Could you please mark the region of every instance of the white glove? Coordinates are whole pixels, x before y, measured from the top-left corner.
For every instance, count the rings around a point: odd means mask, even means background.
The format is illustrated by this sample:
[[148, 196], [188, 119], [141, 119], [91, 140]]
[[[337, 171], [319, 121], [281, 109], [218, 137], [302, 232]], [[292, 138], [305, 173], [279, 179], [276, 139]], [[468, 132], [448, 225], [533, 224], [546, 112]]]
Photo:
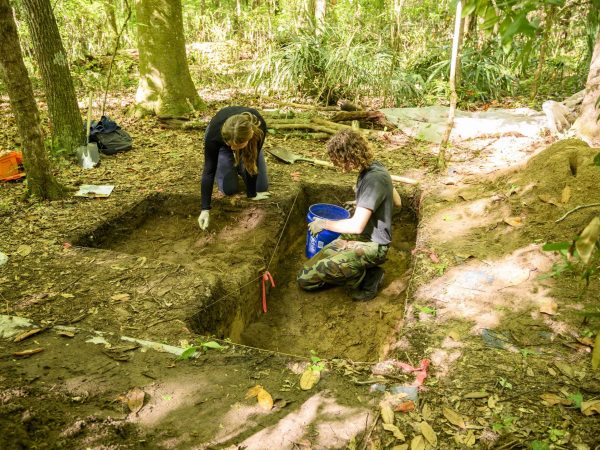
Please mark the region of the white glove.
[[198, 218], [198, 222], [199, 226], [202, 230], [206, 230], [208, 228], [210, 220], [210, 215], [209, 210], [202, 210]]
[[257, 201], [264, 200], [270, 197], [270, 193], [268, 192], [258, 192], [256, 196], [251, 198], [253, 200]]
[[312, 235], [315, 236], [321, 231], [324, 229], [324, 225], [325, 221], [324, 219], [315, 219], [307, 225]]

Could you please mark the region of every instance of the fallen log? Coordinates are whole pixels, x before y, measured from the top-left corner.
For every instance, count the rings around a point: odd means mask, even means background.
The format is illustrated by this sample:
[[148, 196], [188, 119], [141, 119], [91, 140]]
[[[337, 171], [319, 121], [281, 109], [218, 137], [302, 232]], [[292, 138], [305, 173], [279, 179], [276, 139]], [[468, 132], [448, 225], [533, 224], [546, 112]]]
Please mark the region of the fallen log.
[[355, 120], [364, 121], [368, 121], [379, 125], [389, 130], [397, 129], [396, 125], [388, 121], [384, 114], [380, 111], [342, 111], [335, 114], [331, 119], [332, 122], [352, 121]]

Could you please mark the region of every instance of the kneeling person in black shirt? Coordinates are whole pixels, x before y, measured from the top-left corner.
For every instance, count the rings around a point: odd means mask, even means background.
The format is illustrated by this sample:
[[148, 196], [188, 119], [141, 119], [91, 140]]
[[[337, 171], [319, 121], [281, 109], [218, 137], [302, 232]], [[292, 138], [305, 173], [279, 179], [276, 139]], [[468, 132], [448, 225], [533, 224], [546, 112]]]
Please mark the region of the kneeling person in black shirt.
[[204, 149], [204, 165], [201, 184], [201, 211], [198, 221], [200, 228], [206, 230], [209, 224], [213, 185], [216, 176], [218, 188], [224, 195], [233, 195], [239, 191], [238, 182], [238, 175], [242, 177], [245, 183], [247, 197], [256, 200], [262, 200], [269, 197], [267, 170], [262, 148], [267, 131], [267, 127], [263, 118], [255, 109], [241, 106], [230, 106], [222, 109], [212, 118], [205, 132]]

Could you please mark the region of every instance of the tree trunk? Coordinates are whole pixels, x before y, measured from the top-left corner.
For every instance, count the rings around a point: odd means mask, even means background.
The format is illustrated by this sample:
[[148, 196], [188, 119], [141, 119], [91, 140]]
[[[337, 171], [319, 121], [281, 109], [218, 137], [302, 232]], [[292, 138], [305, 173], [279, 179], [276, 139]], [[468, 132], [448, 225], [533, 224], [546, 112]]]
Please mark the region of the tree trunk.
[[64, 192], [63, 188], [56, 182], [50, 171], [50, 166], [45, 150], [40, 126], [39, 115], [30, 80], [23, 59], [12, 9], [9, 4], [8, 0], [0, 0], [0, 76], [7, 89], [12, 110], [14, 114], [22, 143], [24, 164], [27, 176], [27, 184], [28, 194], [43, 199], [53, 199], [60, 198]]
[[108, 24], [112, 32], [115, 37], [119, 34], [116, 17], [116, 6], [112, 1], [108, 0], [104, 0], [102, 4], [105, 11]]
[[314, 16], [315, 22], [315, 33], [318, 35], [322, 34], [325, 28], [325, 20], [327, 8], [327, 0], [315, 0]]
[[554, 17], [557, 8], [553, 5], [547, 8], [544, 27], [542, 35], [542, 41], [537, 66], [532, 84], [532, 88], [531, 99], [533, 100], [537, 95], [542, 72], [544, 66], [547, 47], [550, 37], [551, 32], [553, 27]]
[[142, 111], [153, 113], [162, 117], [185, 117], [195, 110], [203, 109], [205, 105], [200, 98], [191, 79], [186, 57], [182, 15], [181, 0], [136, 0], [135, 5], [138, 27], [139, 70], [140, 78], [136, 98], [137, 105]]
[[49, 0], [23, 0], [25, 14], [32, 40], [35, 58], [38, 65], [45, 90], [49, 113], [52, 125], [53, 140], [59, 148], [63, 148], [72, 153], [80, 146], [84, 144], [86, 139], [82, 117], [78, 105], [65, 50], [63, 46], [52, 8]]
[[456, 77], [457, 67], [460, 63], [460, 56], [459, 56], [461, 41], [463, 35], [462, 30], [464, 23], [462, 17], [462, 1], [458, 0], [456, 7], [455, 26], [454, 30], [451, 61], [449, 85], [451, 93], [450, 98], [450, 106], [448, 116], [446, 129], [440, 143], [437, 161], [437, 170], [443, 170], [446, 166], [445, 152], [453, 126], [457, 102], [458, 98], [456, 88]]
[[585, 93], [581, 109], [581, 114], [572, 126], [578, 137], [586, 142], [593, 147], [600, 147], [600, 128], [599, 124], [600, 110], [600, 29], [599, 29], [593, 54], [587, 81]]

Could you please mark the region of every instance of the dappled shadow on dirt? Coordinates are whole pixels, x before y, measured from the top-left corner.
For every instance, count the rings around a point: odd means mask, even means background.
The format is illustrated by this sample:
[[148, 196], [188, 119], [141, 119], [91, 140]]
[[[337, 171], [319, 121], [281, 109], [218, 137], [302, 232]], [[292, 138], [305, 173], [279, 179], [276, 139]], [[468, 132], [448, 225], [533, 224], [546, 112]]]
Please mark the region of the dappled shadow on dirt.
[[591, 162], [598, 152], [580, 141], [557, 142], [533, 158], [521, 169], [468, 187], [446, 186], [431, 197], [424, 197], [421, 233], [417, 242], [416, 271], [422, 278], [406, 317], [408, 323], [398, 344], [411, 353], [427, 347], [438, 379], [427, 395], [430, 408], [420, 411], [452, 437], [454, 445], [470, 447], [519, 448], [535, 445], [539, 448], [596, 448], [600, 443], [599, 437], [588, 432], [599, 427], [597, 398], [600, 393], [600, 375], [591, 366], [592, 338], [598, 331], [597, 319], [583, 317], [581, 310], [597, 310], [599, 283], [596, 275], [585, 293], [576, 271], [549, 278], [562, 263], [560, 256], [542, 250], [540, 243], [571, 241], [598, 211], [575, 212], [562, 221], [561, 216], [579, 205], [596, 203], [600, 200], [596, 187], [600, 179], [600, 170]]

